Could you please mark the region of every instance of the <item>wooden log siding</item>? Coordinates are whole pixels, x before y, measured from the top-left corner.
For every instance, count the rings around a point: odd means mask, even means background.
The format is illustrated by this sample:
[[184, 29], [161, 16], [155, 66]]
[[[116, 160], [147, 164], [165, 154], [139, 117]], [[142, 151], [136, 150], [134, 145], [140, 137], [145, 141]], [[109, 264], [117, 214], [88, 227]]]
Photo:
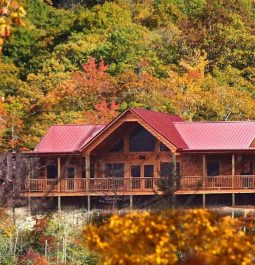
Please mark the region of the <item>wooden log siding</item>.
[[[66, 196], [99, 195], [103, 195], [110, 192], [113, 193], [135, 195], [162, 193], [160, 186], [160, 162], [171, 162], [171, 152], [161, 152], [157, 147], [155, 152], [141, 153], [137, 153], [125, 152], [117, 154], [111, 153], [107, 153], [94, 157], [95, 161], [101, 160], [104, 163], [115, 163], [124, 162], [125, 173], [123, 178], [118, 178], [103, 176], [102, 172], [97, 172], [93, 178], [90, 175], [89, 162], [89, 156], [72, 160], [72, 164], [76, 162], [77, 168], [81, 167], [81, 163], [82, 159], [86, 160], [86, 178], [82, 178], [80, 173], [75, 178], [69, 179], [65, 177], [61, 178], [60, 191], [56, 180], [42, 179], [31, 179], [29, 184], [22, 190], [28, 192], [30, 187], [31, 194], [40, 196], [44, 196], [45, 193], [55, 196]], [[216, 156], [206, 155], [203, 160], [203, 155], [176, 155], [177, 162], [180, 162], [181, 168], [181, 176], [177, 181], [177, 188], [176, 193], [185, 194], [204, 192], [211, 193], [252, 192], [255, 188], [255, 175], [240, 175], [242, 165], [240, 164], [241, 159], [239, 155], [226, 154], [222, 155]], [[154, 178], [140, 176], [139, 178], [131, 177], [130, 169], [132, 164], [142, 166], [148, 164], [154, 165]], [[206, 161], [213, 161], [216, 159], [220, 160], [220, 167], [221, 171], [219, 176], [207, 176]], [[255, 161], [255, 156], [247, 156], [248, 161]], [[61, 165], [64, 166], [64, 159]], [[142, 153], [143, 159], [140, 158]], [[155, 145], [158, 146], [159, 142]], [[65, 164], [65, 167], [69, 166]]]

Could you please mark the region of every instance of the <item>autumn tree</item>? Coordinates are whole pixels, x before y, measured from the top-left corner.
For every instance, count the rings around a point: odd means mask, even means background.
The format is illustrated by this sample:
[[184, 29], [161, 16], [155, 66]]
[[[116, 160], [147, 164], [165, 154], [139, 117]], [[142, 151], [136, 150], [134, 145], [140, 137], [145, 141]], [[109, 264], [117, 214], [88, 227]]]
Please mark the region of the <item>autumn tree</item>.
[[250, 265], [254, 264], [255, 255], [254, 240], [254, 235], [246, 235], [240, 231], [239, 225], [229, 217], [223, 217], [211, 212], [204, 210], [176, 210], [157, 213], [132, 213], [122, 216], [114, 216], [107, 222], [98, 226], [91, 226], [85, 229], [85, 242], [90, 248], [100, 254], [102, 259], [102, 264], [155, 264], [178, 265], [185, 264], [214, 265], [218, 264], [227, 265], [231, 264], [235, 265], [244, 264]]
[[112, 77], [107, 73], [108, 66], [104, 64], [104, 61], [102, 60], [97, 64], [95, 58], [89, 57], [87, 63], [82, 65], [82, 71], [75, 71], [73, 74], [71, 79], [62, 82], [53, 92], [48, 95], [47, 101], [51, 100], [52, 104], [56, 105], [60, 104], [70, 110], [79, 110], [83, 111], [94, 105], [99, 100], [105, 98], [112, 98], [115, 94], [115, 89]]
[[8, 0], [1, 0], [0, 3], [0, 53], [6, 39], [10, 36], [12, 29], [13, 25], [24, 25], [23, 17], [24, 18], [26, 14], [26, 12], [22, 6], [16, 1]]
[[114, 101], [112, 101], [108, 104], [106, 100], [104, 99], [99, 102], [100, 103], [95, 104], [94, 109], [95, 110], [89, 110], [84, 112], [84, 116], [81, 120], [77, 120], [74, 122], [93, 124], [107, 124], [109, 123], [119, 114], [117, 110], [119, 109], [119, 105]]

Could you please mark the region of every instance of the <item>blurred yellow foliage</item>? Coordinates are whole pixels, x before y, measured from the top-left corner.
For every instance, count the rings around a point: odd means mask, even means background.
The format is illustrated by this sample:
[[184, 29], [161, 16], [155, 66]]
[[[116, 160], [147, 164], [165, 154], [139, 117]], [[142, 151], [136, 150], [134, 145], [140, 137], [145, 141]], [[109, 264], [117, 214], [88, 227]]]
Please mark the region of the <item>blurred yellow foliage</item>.
[[161, 264], [172, 265], [176, 264], [217, 265], [249, 265], [254, 264], [255, 258], [255, 251], [254, 236], [245, 234], [239, 231], [237, 224], [229, 217], [223, 217], [206, 210], [194, 209], [196, 210], [173, 210], [160, 213], [130, 213], [124, 216], [114, 216], [107, 222], [100, 226], [91, 226], [85, 229], [85, 244], [102, 256], [102, 264], [106, 265], [123, 264], [135, 265], [138, 264]]

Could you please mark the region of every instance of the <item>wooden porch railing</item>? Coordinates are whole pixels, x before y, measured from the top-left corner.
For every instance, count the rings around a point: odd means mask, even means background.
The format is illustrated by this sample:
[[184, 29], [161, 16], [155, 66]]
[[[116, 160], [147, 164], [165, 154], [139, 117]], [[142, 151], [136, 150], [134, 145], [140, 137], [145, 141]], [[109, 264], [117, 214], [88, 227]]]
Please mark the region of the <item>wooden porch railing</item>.
[[206, 190], [215, 189], [255, 189], [255, 176], [253, 175], [237, 175], [233, 176], [229, 175], [230, 176], [218, 176], [210, 177], [212, 176], [204, 177], [198, 176], [182, 177], [180, 178], [178, 188], [182, 190], [192, 189], [196, 190], [197, 189], [201, 190], [206, 189]]
[[57, 179], [52, 180], [46, 179], [30, 179], [30, 188], [27, 183], [24, 191], [37, 192], [73, 192], [92, 191], [90, 192], [97, 191], [128, 191], [157, 190], [158, 188], [158, 184], [159, 178], [92, 178], [88, 180], [84, 178], [75, 178], [73, 179], [62, 179], [59, 184]]
[[[171, 186], [171, 179], [149, 178], [92, 178], [88, 180], [84, 178], [75, 178], [73, 179], [62, 179], [59, 183], [57, 179], [31, 179], [29, 188], [28, 183], [23, 191], [38, 192], [65, 192], [69, 193], [76, 192], [83, 192], [85, 191], [89, 192], [124, 191], [155, 191], [164, 190], [162, 188]], [[239, 189], [255, 189], [255, 175], [250, 176], [246, 175], [238, 175], [234, 176], [218, 176], [212, 177], [190, 176], [180, 177], [177, 181], [177, 190], [196, 190]]]

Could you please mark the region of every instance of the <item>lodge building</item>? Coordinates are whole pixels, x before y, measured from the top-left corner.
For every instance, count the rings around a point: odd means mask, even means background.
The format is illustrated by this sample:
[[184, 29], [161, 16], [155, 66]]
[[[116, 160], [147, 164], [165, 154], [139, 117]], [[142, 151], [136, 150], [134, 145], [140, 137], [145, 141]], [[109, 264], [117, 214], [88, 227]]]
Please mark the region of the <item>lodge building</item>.
[[62, 199], [77, 197], [87, 200], [87, 207], [91, 208], [90, 202], [92, 197], [119, 196], [127, 196], [131, 207], [136, 196], [159, 196], [169, 191], [177, 197], [187, 196], [198, 196], [201, 200], [201, 205], [206, 206], [207, 198], [213, 195], [221, 196], [229, 199], [231, 205], [236, 205], [237, 196], [249, 196], [255, 193], [255, 176], [254, 172], [255, 152], [255, 121], [229, 122], [191, 122], [183, 121], [179, 116], [148, 110], [129, 108], [107, 125], [56, 125], [51, 127], [34, 150], [25, 154], [30, 159], [30, 172], [21, 195], [29, 198], [42, 197], [56, 197], [60, 208]]

